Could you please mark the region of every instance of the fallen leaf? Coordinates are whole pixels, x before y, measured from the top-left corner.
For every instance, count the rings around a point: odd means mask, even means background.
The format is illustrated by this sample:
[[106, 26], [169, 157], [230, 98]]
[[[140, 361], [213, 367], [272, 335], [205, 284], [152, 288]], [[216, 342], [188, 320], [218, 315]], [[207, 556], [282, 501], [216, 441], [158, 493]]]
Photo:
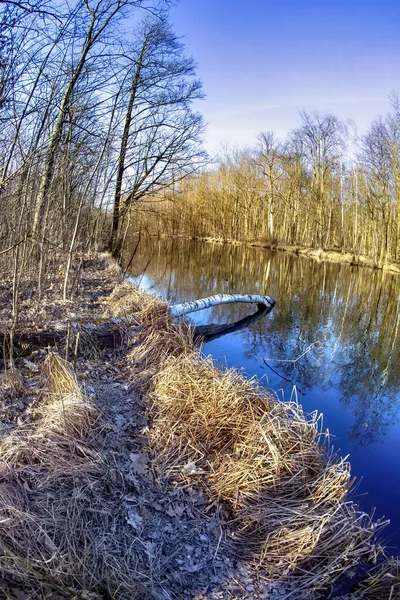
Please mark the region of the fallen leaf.
[[132, 510], [131, 509], [128, 513], [127, 522], [129, 524], [136, 530], [138, 530], [142, 524], [143, 523], [143, 519], [139, 514]]
[[145, 455], [141, 453], [130, 453], [129, 457], [131, 462], [132, 463], [131, 468], [134, 473], [141, 474], [145, 474], [147, 470], [147, 459]]

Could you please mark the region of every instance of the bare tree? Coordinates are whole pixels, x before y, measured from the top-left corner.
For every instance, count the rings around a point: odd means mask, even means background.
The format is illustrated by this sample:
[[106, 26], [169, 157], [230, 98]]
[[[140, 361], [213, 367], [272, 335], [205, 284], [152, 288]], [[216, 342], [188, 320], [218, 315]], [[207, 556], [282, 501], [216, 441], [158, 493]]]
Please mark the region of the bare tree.
[[165, 16], [143, 20], [137, 32], [136, 41], [130, 52], [131, 57], [127, 66], [129, 86], [124, 91], [128, 98], [119, 150], [114, 199], [112, 229], [110, 246], [115, 254], [119, 252], [118, 233], [121, 221], [133, 203], [149, 193], [170, 185], [193, 171], [204, 161], [205, 155], [199, 147], [203, 126], [202, 117], [190, 109], [193, 101], [202, 97], [200, 81], [194, 79], [195, 67], [193, 60], [184, 56], [182, 45], [170, 27]]
[[268, 227], [269, 241], [274, 242], [274, 214], [276, 207], [276, 201], [280, 193], [280, 188], [279, 184], [282, 177], [282, 171], [281, 150], [279, 141], [275, 137], [273, 131], [264, 132], [259, 135], [259, 155], [257, 162], [261, 168], [266, 184], [266, 191]]
[[315, 205], [314, 244], [318, 243], [321, 247], [329, 243], [331, 229], [332, 215], [332, 193], [331, 189], [332, 177], [337, 169], [339, 160], [339, 148], [340, 144], [339, 137], [340, 124], [337, 118], [331, 114], [322, 114], [315, 112], [311, 114], [301, 110], [302, 126], [291, 133], [292, 137], [296, 137], [309, 172], [309, 181], [310, 191]]
[[97, 46], [105, 42], [104, 37], [110, 27], [116, 24], [117, 19], [124, 13], [124, 9], [131, 7], [137, 7], [142, 4], [142, 0], [100, 0], [91, 7], [88, 2], [78, 3], [79, 9], [77, 16], [78, 21], [76, 25], [85, 29], [79, 51], [72, 61], [70, 74], [64, 89], [56, 119], [50, 135], [43, 167], [39, 191], [37, 196], [33, 224], [33, 233], [37, 233], [46, 208], [51, 183], [54, 172], [56, 158], [60, 143], [63, 128], [67, 118], [71, 100], [89, 59], [92, 59]]

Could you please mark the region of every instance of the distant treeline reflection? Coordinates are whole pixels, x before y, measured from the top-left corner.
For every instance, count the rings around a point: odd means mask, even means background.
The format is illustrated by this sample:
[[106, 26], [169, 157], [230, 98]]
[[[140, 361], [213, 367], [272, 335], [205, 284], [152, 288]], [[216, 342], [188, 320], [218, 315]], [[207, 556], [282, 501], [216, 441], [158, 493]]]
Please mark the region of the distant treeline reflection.
[[[398, 340], [400, 317], [400, 277], [389, 273], [317, 261], [306, 258], [249, 247], [219, 245], [183, 240], [159, 240], [155, 238], [143, 238], [139, 244], [130, 270], [130, 274], [166, 296], [170, 301], [195, 299], [216, 293], [262, 293], [271, 295], [278, 303], [270, 315], [241, 332], [239, 343], [245, 344], [246, 354], [268, 363], [286, 381], [293, 382], [303, 395], [316, 386], [324, 390], [335, 388], [341, 402], [350, 407], [356, 420], [351, 432], [351, 441], [365, 446], [383, 438], [387, 428], [396, 418], [400, 396], [400, 346]], [[249, 307], [237, 304], [212, 308], [204, 318], [206, 323], [223, 323], [237, 321], [249, 313]], [[126, 251], [127, 260], [136, 243], [132, 240], [131, 248]]]

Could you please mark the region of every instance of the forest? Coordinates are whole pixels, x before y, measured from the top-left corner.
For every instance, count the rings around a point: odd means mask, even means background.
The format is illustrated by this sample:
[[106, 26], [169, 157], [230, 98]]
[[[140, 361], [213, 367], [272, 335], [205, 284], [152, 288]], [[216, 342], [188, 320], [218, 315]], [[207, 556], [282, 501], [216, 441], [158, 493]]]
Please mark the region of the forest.
[[192, 110], [192, 102], [202, 97], [201, 83], [196, 79], [194, 60], [185, 56], [182, 43], [172, 30], [168, 21], [169, 2], [140, 0], [102, 0], [95, 2], [79, 1], [73, 3], [38, 0], [34, 2], [6, 2], [0, 6], [0, 200], [1, 204], [0, 253], [4, 268], [12, 268], [16, 285], [33, 267], [37, 276], [39, 297], [43, 280], [55, 254], [63, 259], [64, 299], [70, 294], [71, 267], [86, 252], [98, 248], [107, 248], [117, 255], [126, 216], [132, 203], [169, 185], [174, 170], [186, 175], [196, 171], [206, 158], [200, 144], [203, 127], [203, 117]]
[[208, 157], [202, 146], [203, 117], [193, 109], [193, 102], [203, 98], [202, 84], [196, 77], [196, 63], [185, 55], [184, 46], [168, 22], [168, 1], [124, 0], [101, 0], [93, 5], [85, 1], [72, 4], [40, 1], [2, 3], [0, 15], [0, 200], [1, 204], [0, 259], [5, 269], [14, 271], [16, 296], [19, 282], [32, 267], [37, 275], [39, 297], [43, 280], [55, 254], [65, 263], [63, 293], [66, 300], [72, 289], [71, 268], [87, 250], [108, 248], [117, 257], [127, 237], [135, 233], [175, 235], [339, 250], [370, 257], [377, 267], [400, 259], [400, 102], [397, 93], [391, 92], [391, 114], [376, 119], [362, 137], [353, 122], [343, 123], [334, 114], [299, 111], [300, 124], [282, 143], [272, 131], [262, 132], [253, 148], [226, 149], [216, 158]]
[[261, 241], [271, 246], [278, 245], [329, 249], [353, 253], [355, 262], [360, 255], [370, 257], [377, 268], [400, 259], [400, 104], [398, 96], [394, 92], [391, 96], [392, 113], [374, 120], [366, 134], [359, 136], [354, 122], [341, 122], [335, 115], [327, 113], [299, 111], [300, 126], [289, 133], [285, 142], [281, 142], [272, 131], [260, 133], [257, 145], [253, 148], [225, 150], [212, 167], [175, 184], [172, 190], [152, 202], [144, 198], [136, 207], [135, 219], [138, 231], [195, 237], [205, 237], [227, 241]]

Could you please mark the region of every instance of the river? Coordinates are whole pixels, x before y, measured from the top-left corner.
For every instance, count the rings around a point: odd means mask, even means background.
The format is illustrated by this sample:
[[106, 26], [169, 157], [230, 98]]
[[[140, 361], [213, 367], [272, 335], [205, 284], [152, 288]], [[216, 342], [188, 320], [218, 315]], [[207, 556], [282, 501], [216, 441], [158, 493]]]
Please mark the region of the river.
[[[139, 245], [134, 239], [125, 251], [125, 264], [130, 261], [134, 248], [135, 253], [128, 271], [132, 281], [141, 287], [173, 302], [197, 299], [218, 293], [251, 293], [271, 295], [277, 303], [272, 312], [247, 328], [224, 336], [204, 345], [203, 352], [211, 355], [221, 364], [239, 369], [248, 376], [257, 376], [283, 400], [297, 398], [307, 412], [318, 411], [323, 414], [323, 427], [331, 433], [334, 447], [350, 457], [352, 473], [357, 479], [356, 499], [362, 509], [368, 512], [375, 508], [375, 518], [387, 517], [392, 521], [382, 534], [390, 553], [400, 554], [400, 275], [320, 261], [299, 256], [257, 248], [174, 239], [141, 238]], [[190, 315], [196, 324], [234, 322], [255, 311], [255, 307], [238, 304], [217, 307]]]

